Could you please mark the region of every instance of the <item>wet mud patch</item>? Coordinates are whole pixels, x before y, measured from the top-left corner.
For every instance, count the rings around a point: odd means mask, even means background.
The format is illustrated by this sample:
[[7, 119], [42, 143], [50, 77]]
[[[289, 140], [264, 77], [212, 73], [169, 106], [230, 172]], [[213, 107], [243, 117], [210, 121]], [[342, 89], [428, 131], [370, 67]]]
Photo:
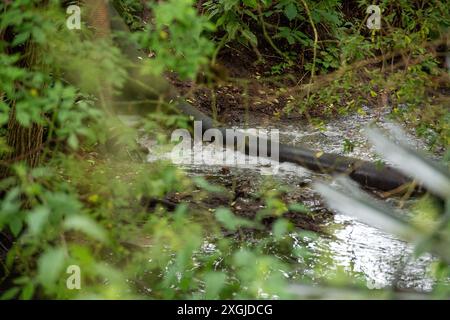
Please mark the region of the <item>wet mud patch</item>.
[[[206, 180], [212, 185], [222, 186], [230, 192], [225, 194], [215, 193], [207, 193], [199, 199], [196, 195], [175, 193], [167, 195], [166, 199], [160, 200], [152, 199], [146, 201], [146, 207], [151, 210], [160, 204], [170, 211], [174, 211], [177, 205], [183, 203], [206, 212], [212, 212], [221, 207], [228, 208], [237, 216], [254, 221], [260, 220], [260, 223], [266, 231], [271, 231], [274, 222], [278, 219], [282, 217], [286, 219], [298, 229], [326, 234], [327, 232], [325, 225], [331, 220], [333, 216], [331, 212], [327, 210], [322, 202], [309, 187], [307, 182], [303, 183], [280, 194], [279, 199], [285, 203], [288, 209], [279, 215], [275, 216], [268, 215], [261, 218], [258, 216], [267, 206], [264, 197], [261, 193], [265, 179], [257, 174], [248, 173], [244, 174], [241, 170], [223, 168], [216, 174], [207, 173], [200, 176]], [[305, 209], [303, 210], [289, 210], [289, 206], [293, 204]], [[202, 192], [199, 188], [198, 192]], [[228, 235], [232, 234], [224, 232]]]

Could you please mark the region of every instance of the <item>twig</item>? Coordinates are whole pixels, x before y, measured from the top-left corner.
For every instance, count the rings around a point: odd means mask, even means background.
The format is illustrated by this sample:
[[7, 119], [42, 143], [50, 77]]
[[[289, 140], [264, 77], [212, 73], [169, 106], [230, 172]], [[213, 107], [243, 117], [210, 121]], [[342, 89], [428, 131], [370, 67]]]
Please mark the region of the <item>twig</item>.
[[261, 10], [261, 8], [258, 4], [257, 8], [258, 12], [258, 18], [259, 18], [263, 33], [265, 39], [276, 52], [285, 59], [290, 62], [290, 61], [289, 57], [276, 46], [267, 32], [267, 31], [263, 17]]
[[310, 24], [313, 29], [314, 34], [313, 55], [313, 60], [312, 64], [311, 75], [309, 83], [309, 85], [307, 88], [307, 97], [309, 101], [311, 86], [313, 82], [315, 74], [316, 61], [317, 55], [318, 35], [318, 33], [310, 12], [309, 8], [305, 0], [301, 0], [304, 6], [309, 19]]

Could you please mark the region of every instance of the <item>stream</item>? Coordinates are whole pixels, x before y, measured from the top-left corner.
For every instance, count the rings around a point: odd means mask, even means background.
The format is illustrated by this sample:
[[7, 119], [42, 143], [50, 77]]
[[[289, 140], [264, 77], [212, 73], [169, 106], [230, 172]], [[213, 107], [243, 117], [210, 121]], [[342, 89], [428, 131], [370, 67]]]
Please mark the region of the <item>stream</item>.
[[[292, 234], [295, 246], [300, 246], [308, 249], [308, 259], [298, 259], [298, 271], [288, 276], [294, 280], [307, 276], [314, 280], [315, 271], [320, 270], [321, 277], [331, 276], [339, 272], [365, 282], [368, 288], [380, 288], [393, 287], [423, 292], [430, 292], [435, 282], [431, 274], [434, 259], [429, 253], [416, 257], [412, 246], [382, 231], [367, 225], [351, 217], [336, 211], [323, 225], [328, 231], [327, 235], [318, 234], [313, 237], [299, 233]], [[366, 140], [362, 130], [370, 123], [375, 121], [381, 126], [387, 128], [392, 126], [389, 121], [389, 114], [376, 114], [369, 108], [364, 108], [365, 113], [340, 117], [327, 122], [319, 128], [301, 122], [295, 123], [272, 123], [268, 120], [255, 118], [245, 127], [271, 129], [278, 129], [280, 142], [293, 145], [302, 145], [315, 150], [346, 155], [367, 160], [375, 160], [376, 156]], [[279, 164], [272, 161], [263, 163], [229, 166], [229, 173], [223, 173], [223, 165], [216, 164], [218, 159], [222, 159], [224, 150], [218, 149], [200, 164], [184, 163], [178, 164], [190, 175], [215, 176], [224, 181], [231, 176], [243, 177], [251, 181], [254, 189], [264, 180], [268, 165], [278, 169], [271, 178], [294, 189], [301, 189], [307, 196], [304, 203], [310, 207], [320, 206], [317, 194], [308, 186], [309, 182], [318, 180], [331, 182], [331, 177], [311, 172], [294, 164], [286, 163]], [[151, 162], [163, 159], [170, 159], [170, 153], [158, 153], [153, 150], [154, 142], [145, 136], [139, 143], [150, 150], [147, 161]], [[412, 134], [408, 134], [408, 142], [412, 148], [425, 150], [426, 143]], [[398, 205], [398, 199], [393, 198], [386, 200], [392, 206]], [[231, 124], [237, 128], [244, 128], [244, 123]], [[246, 157], [242, 153], [235, 157]], [[211, 251], [211, 246], [207, 246]]]

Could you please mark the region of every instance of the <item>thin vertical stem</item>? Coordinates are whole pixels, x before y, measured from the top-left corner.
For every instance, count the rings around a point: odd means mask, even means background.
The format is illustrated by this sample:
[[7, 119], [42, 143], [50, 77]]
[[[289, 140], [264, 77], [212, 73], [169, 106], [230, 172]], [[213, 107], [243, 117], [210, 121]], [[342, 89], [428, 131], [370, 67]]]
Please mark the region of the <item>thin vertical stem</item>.
[[313, 61], [312, 65], [311, 74], [309, 85], [307, 89], [307, 97], [309, 101], [311, 86], [313, 82], [315, 74], [316, 63], [317, 53], [318, 37], [318, 33], [315, 25], [313, 20], [308, 6], [305, 0], [301, 0], [302, 3], [308, 16], [310, 24], [313, 29], [314, 34], [313, 55]]

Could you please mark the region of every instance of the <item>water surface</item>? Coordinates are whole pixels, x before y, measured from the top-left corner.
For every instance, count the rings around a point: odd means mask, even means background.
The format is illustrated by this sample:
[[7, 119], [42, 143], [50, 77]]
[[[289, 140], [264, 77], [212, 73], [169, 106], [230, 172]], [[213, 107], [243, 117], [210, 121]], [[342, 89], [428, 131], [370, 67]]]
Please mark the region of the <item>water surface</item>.
[[[339, 271], [363, 280], [369, 288], [396, 287], [421, 291], [431, 291], [434, 281], [430, 274], [434, 258], [428, 254], [416, 257], [412, 246], [394, 237], [344, 214], [335, 212], [332, 219], [325, 223], [330, 235], [314, 237], [293, 235], [295, 245], [307, 248], [311, 254], [307, 261], [299, 261], [298, 272], [289, 276], [293, 279], [300, 278], [305, 275], [314, 278], [314, 270], [320, 270], [322, 276], [332, 275]], [[388, 114], [376, 114], [366, 107], [365, 114], [356, 114], [332, 120], [319, 128], [305, 123], [272, 123], [261, 127], [262, 120], [254, 118], [251, 123], [232, 124], [239, 128], [249, 128], [278, 129], [280, 133], [280, 142], [288, 144], [305, 146], [315, 150], [346, 155], [367, 160], [376, 160], [378, 158], [364, 136], [363, 131], [368, 124], [374, 122], [385, 128], [393, 128], [392, 124], [388, 121]], [[294, 164], [286, 163], [279, 164], [273, 161], [266, 161], [262, 163], [244, 165], [232, 164], [227, 165], [232, 175], [248, 179], [254, 182], [254, 188], [258, 188], [258, 183], [263, 180], [262, 175], [267, 174], [270, 169], [277, 168], [272, 172], [274, 179], [293, 188], [300, 188], [311, 197], [304, 202], [312, 206], [320, 204], [317, 194], [305, 184], [314, 180], [331, 181], [331, 177], [311, 172]], [[184, 163], [179, 165], [191, 175], [223, 176], [223, 166], [220, 162], [224, 156], [224, 149], [215, 149], [213, 154], [208, 154], [202, 163]], [[162, 159], [172, 159], [169, 152], [157, 153], [151, 140], [144, 137], [140, 142], [150, 149], [148, 161], [156, 161]], [[413, 148], [425, 151], [427, 144], [410, 133], [406, 133], [407, 142]], [[390, 204], [394, 206], [398, 204], [396, 199], [389, 199]], [[246, 158], [244, 154], [237, 154], [237, 158], [241, 157]]]

